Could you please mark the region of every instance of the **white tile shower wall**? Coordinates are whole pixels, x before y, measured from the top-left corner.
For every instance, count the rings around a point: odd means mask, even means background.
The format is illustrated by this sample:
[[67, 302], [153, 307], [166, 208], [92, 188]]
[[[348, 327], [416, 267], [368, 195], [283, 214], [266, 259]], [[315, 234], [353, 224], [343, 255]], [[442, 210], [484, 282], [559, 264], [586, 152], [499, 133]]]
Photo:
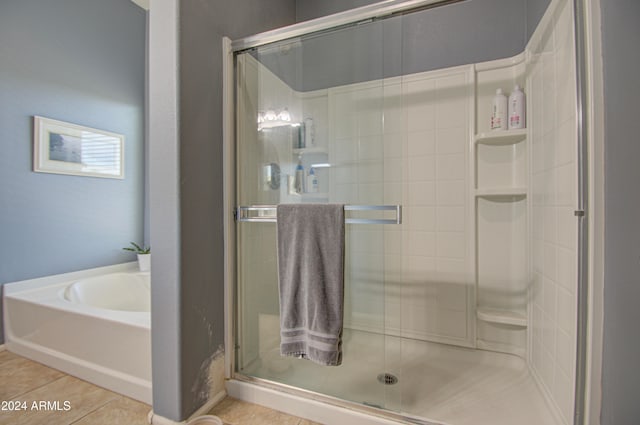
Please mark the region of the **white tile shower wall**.
[[531, 343], [529, 359], [533, 371], [550, 399], [557, 407], [565, 424], [571, 424], [573, 415], [573, 388], [575, 376], [577, 256], [577, 221], [573, 213], [576, 206], [577, 164], [575, 100], [576, 94], [572, 6], [568, 0], [553, 2], [528, 47], [532, 60], [528, 73], [529, 87], [529, 112], [532, 146], [532, 224], [533, 278], [531, 320]]
[[402, 248], [402, 260], [400, 264], [401, 288], [395, 295], [401, 308], [398, 316], [389, 316], [388, 327], [399, 329], [402, 336], [472, 346], [469, 317], [474, 315], [468, 308], [469, 300], [472, 295], [472, 280], [469, 273], [471, 260], [468, 247], [473, 244], [473, 233], [467, 220], [470, 209], [468, 187], [469, 177], [469, 163], [468, 144], [471, 123], [472, 87], [470, 67], [459, 67], [435, 72], [406, 76], [402, 80], [403, 115], [406, 120], [402, 166], [404, 170], [403, 191], [403, 204], [406, 210], [405, 223], [401, 232]]
[[[468, 304], [473, 288], [469, 271], [472, 267], [469, 248], [472, 243], [472, 232], [469, 228], [468, 151], [472, 98], [471, 70], [468, 66], [329, 89], [329, 108], [334, 130], [330, 145], [330, 158], [333, 165], [331, 199], [337, 202], [355, 199], [362, 204], [400, 204], [404, 205], [402, 226], [370, 226], [366, 229], [360, 226], [349, 227], [349, 272], [346, 313], [347, 325], [362, 329], [383, 330], [391, 334], [471, 346]], [[366, 271], [381, 271], [378, 275]]]
[[[383, 118], [383, 89], [381, 81], [328, 89], [329, 115], [329, 157], [332, 165], [330, 171], [330, 201], [349, 204], [378, 205], [383, 203], [386, 165], [382, 159], [384, 154], [382, 140]], [[346, 227], [345, 308], [345, 324], [349, 327], [356, 327], [378, 332], [384, 332], [384, 240], [383, 227], [375, 225], [355, 225]], [[363, 213], [366, 217], [370, 217], [372, 213]]]

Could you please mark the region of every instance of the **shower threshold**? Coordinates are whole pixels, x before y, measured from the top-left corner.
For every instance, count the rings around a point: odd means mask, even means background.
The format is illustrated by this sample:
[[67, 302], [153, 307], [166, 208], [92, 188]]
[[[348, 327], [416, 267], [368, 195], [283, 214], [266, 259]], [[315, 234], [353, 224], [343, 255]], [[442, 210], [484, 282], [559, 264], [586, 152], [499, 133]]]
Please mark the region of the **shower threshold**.
[[[229, 394], [236, 397], [264, 405], [322, 423], [341, 423], [358, 424], [352, 418], [325, 416], [357, 412], [367, 418], [362, 424], [393, 424], [397, 423], [471, 425], [558, 425], [563, 423], [558, 409], [550, 405], [536, 383], [525, 360], [518, 356], [396, 337], [382, 336], [376, 343], [372, 333], [345, 329], [343, 366], [329, 368], [311, 364], [303, 360], [281, 357], [277, 347], [260, 353], [259, 361], [244, 369], [228, 387]], [[384, 365], [377, 363], [376, 353], [381, 353], [380, 340], [395, 347], [394, 362]], [[380, 382], [379, 375], [392, 380], [390, 374], [398, 379], [398, 383], [390, 385]], [[306, 407], [297, 410], [296, 404], [313, 403], [314, 408]], [[318, 414], [311, 417], [306, 413], [318, 410]]]
[[361, 404], [314, 392], [260, 378], [236, 374], [233, 379], [227, 381], [226, 388], [228, 395], [235, 398], [267, 407], [316, 422], [329, 424], [338, 423], [347, 423], [351, 425], [389, 425], [406, 424], [429, 425], [442, 425], [441, 422], [424, 420], [424, 419], [401, 414], [387, 410], [377, 405], [365, 402]]

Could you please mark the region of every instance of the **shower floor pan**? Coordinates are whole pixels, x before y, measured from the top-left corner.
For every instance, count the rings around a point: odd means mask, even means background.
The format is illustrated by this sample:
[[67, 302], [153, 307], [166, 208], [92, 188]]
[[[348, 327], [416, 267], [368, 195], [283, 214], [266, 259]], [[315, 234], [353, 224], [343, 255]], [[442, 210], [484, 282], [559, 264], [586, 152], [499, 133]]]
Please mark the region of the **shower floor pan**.
[[[263, 351], [260, 358], [240, 372], [244, 375], [273, 381], [373, 407], [382, 407], [388, 410], [437, 422], [459, 425], [559, 425], [563, 423], [557, 411], [548, 405], [536, 384], [524, 359], [512, 355], [381, 335], [345, 329], [343, 365], [339, 367], [323, 367], [304, 360], [279, 356], [279, 347]], [[379, 381], [380, 374], [389, 374], [398, 379], [397, 383], [390, 385]], [[386, 354], [387, 364], [383, 365], [381, 352]]]

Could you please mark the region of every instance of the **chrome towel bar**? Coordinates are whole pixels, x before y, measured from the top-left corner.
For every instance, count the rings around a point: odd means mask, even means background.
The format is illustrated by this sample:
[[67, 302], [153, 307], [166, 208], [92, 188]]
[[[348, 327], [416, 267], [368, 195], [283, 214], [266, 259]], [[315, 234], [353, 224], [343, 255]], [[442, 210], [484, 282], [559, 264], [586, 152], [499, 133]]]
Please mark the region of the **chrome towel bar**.
[[[345, 224], [402, 224], [402, 205], [344, 205], [345, 211], [395, 211], [395, 218], [374, 219], [356, 218], [345, 218]], [[277, 205], [253, 205], [251, 206], [237, 206], [235, 213], [236, 222], [277, 222], [276, 213]]]

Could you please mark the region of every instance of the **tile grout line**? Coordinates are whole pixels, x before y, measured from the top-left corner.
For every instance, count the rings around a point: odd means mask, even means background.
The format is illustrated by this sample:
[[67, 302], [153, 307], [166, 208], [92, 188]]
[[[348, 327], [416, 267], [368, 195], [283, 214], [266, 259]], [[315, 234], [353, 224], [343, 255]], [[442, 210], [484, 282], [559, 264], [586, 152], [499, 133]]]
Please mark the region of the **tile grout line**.
[[33, 392], [43, 388], [63, 378], [68, 375], [62, 375], [62, 376], [42, 384], [36, 387], [23, 392], [16, 395], [12, 395], [9, 397], [12, 401], [19, 397], [22, 397]]
[[[93, 414], [104, 407], [105, 407], [109, 404], [110, 404], [123, 397], [122, 395], [116, 394], [117, 396], [116, 398], [109, 400], [93, 409], [69, 424], [70, 425], [74, 424]], [[98, 387], [101, 388], [102, 390], [102, 387]]]
[[[89, 416], [94, 414], [99, 410], [106, 407], [108, 409], [110, 404], [126, 399], [127, 397], [69, 374], [54, 368], [47, 366], [35, 361], [16, 355], [16, 359], [24, 359], [57, 372], [61, 375], [56, 377], [27, 390], [8, 395], [6, 400], [14, 400], [31, 397], [34, 392], [43, 391], [46, 393], [51, 393], [47, 388], [62, 379], [69, 378], [82, 382], [98, 389], [102, 390], [111, 394], [111, 397], [101, 403], [91, 405], [89, 404], [80, 404], [81, 407], [91, 409], [69, 423], [71, 424], [75, 424]], [[14, 359], [9, 359], [1, 364], [5, 365], [11, 363]]]
[[[63, 375], [46, 383], [32, 389], [10, 397], [11, 400], [15, 400], [16, 398], [23, 397], [33, 392], [37, 391], [54, 383], [62, 379], [69, 377], [76, 379], [80, 379], [71, 375], [63, 374]], [[117, 396], [101, 404], [96, 407], [72, 422], [71, 424], [75, 423], [89, 415], [94, 413], [98, 410], [115, 401], [123, 396], [116, 393], [112, 393]], [[94, 384], [88, 383], [106, 391], [110, 391], [105, 389]], [[88, 381], [80, 380], [86, 382]]]

